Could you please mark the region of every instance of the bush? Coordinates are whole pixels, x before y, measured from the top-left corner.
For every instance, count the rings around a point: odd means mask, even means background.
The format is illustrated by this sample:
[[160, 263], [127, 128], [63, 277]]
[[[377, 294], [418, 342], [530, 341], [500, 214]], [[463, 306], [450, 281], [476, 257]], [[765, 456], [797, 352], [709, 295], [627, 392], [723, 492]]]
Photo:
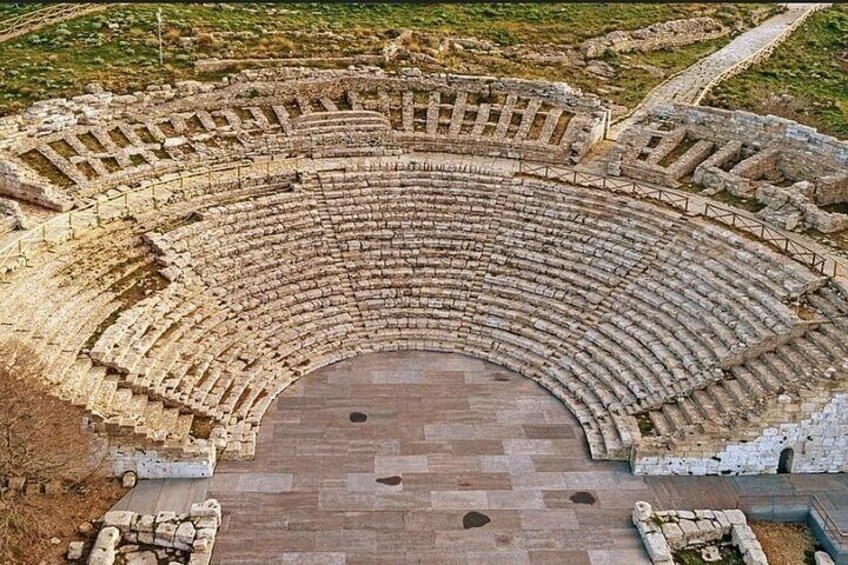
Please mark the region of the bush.
[[[45, 369], [35, 352], [17, 342], [7, 341], [0, 344], [0, 486], [12, 479], [25, 479], [28, 484], [50, 484], [62, 491], [67, 487], [79, 485], [97, 471], [103, 458], [99, 457], [95, 437], [83, 427], [82, 411], [50, 395], [47, 391], [43, 379]], [[19, 489], [0, 490], [0, 563], [23, 563], [31, 556], [30, 549], [42, 543], [52, 527], [47, 497], [37, 494], [27, 495]]]

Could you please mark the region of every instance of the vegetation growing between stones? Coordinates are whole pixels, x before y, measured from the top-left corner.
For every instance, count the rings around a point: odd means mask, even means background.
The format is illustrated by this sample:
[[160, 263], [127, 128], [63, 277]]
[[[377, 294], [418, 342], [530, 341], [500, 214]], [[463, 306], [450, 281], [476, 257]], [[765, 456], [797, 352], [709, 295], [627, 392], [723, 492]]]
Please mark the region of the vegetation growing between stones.
[[848, 33], [848, 6], [837, 4], [815, 13], [783, 44], [777, 48], [770, 58], [739, 75], [717, 86], [703, 104], [735, 109], [743, 109], [763, 114], [774, 114], [816, 127], [822, 132], [844, 139], [848, 137]]
[[[98, 81], [108, 89], [120, 92], [134, 91], [149, 84], [186, 79], [213, 79], [247, 66], [242, 63], [221, 71], [203, 73], [195, 70], [195, 61], [209, 59], [323, 57], [319, 66], [334, 66], [332, 58], [369, 54], [380, 56], [386, 43], [407, 30], [418, 32], [408, 48], [424, 57], [421, 61], [400, 60], [390, 66], [419, 66], [425, 69], [562, 80], [594, 91], [599, 84], [598, 76], [588, 71], [576, 48], [586, 39], [617, 30], [631, 30], [668, 20], [698, 16], [713, 16], [729, 27], [750, 26], [755, 14], [774, 9], [756, 5], [686, 4], [601, 5], [549, 3], [541, 4], [408, 4], [311, 4], [276, 6], [257, 4], [229, 5], [216, 8], [194, 4], [162, 5], [164, 20], [165, 66], [158, 67], [156, 28], [157, 5], [123, 5], [52, 26], [28, 35], [0, 44], [0, 112], [11, 113], [39, 99], [79, 94], [86, 83]], [[608, 60], [616, 74], [600, 92], [618, 104], [632, 105], [670, 73], [680, 70], [728, 41], [729, 37], [663, 52], [623, 55]], [[438, 53], [436, 49], [444, 37], [470, 38], [494, 44], [493, 54], [466, 51]], [[337, 63], [346, 67], [350, 61]]]
[[637, 422], [638, 428], [642, 436], [654, 435], [655, 430], [654, 426], [646, 412], [636, 414], [635, 418]]
[[683, 550], [678, 552], [673, 556], [683, 565], [744, 565], [744, 560], [738, 550], [734, 547], [720, 546], [722, 559], [720, 561], [706, 562], [700, 555], [699, 550]]

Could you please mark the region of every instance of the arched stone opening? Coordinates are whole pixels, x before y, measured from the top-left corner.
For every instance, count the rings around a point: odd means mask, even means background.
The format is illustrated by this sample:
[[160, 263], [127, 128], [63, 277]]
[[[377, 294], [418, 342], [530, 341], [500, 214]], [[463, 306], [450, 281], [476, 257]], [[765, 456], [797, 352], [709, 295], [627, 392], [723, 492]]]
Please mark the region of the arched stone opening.
[[794, 450], [791, 448], [786, 448], [781, 451], [779, 458], [777, 470], [777, 474], [788, 474], [792, 472], [792, 467], [794, 456]]

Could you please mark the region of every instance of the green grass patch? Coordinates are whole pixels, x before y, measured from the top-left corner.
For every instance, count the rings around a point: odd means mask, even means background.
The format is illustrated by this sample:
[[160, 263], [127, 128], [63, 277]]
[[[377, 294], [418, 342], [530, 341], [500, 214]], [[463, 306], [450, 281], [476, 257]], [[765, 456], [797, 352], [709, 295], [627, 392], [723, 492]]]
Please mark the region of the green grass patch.
[[712, 199], [728, 204], [737, 208], [745, 210], [754, 213], [758, 212], [767, 206], [754, 198], [746, 198], [737, 196], [727, 191], [722, 191], [711, 196]]
[[674, 554], [676, 561], [682, 565], [744, 565], [744, 561], [740, 552], [735, 547], [725, 546], [719, 546], [722, 560], [708, 563], [701, 558], [699, 550], [685, 550], [679, 551]]
[[40, 9], [46, 4], [38, 3], [21, 2], [23, 3], [16, 3], [0, 4], [0, 25], [5, 21], [30, 12]]
[[656, 430], [655, 429], [652, 421], [651, 421], [647, 412], [643, 412], [635, 415], [635, 416], [640, 433], [643, 437], [653, 435], [655, 435]]
[[822, 132], [844, 139], [848, 137], [848, 6], [837, 4], [814, 14], [766, 60], [718, 86], [703, 103], [733, 109], [742, 109], [764, 114], [774, 114], [818, 128]]
[[[227, 4], [217, 7], [194, 4], [152, 4], [122, 5], [47, 27], [30, 34], [0, 44], [0, 115], [18, 111], [39, 99], [80, 94], [85, 83], [96, 82], [117, 93], [184, 79], [219, 79], [222, 73], [202, 74], [195, 70], [194, 62], [204, 59], [348, 57], [361, 54], [379, 55], [386, 42], [408, 29], [422, 34], [414, 47], [430, 54], [445, 36], [469, 37], [492, 42], [503, 51], [493, 55], [466, 52], [441, 54], [433, 62], [418, 64], [425, 70], [504, 75], [565, 81], [593, 92], [599, 81], [566, 58], [553, 62], [528, 61], [526, 52], [564, 52], [575, 49], [584, 40], [616, 30], [629, 30], [672, 19], [711, 15], [729, 25], [748, 21], [763, 9], [762, 5], [679, 4], [568, 4], [564, 3], [432, 4], [410, 3], [362, 4]], [[618, 104], [632, 105], [662, 79], [637, 66], [644, 62], [671, 73], [685, 67], [724, 43], [727, 38], [668, 51], [620, 57], [611, 63], [620, 73], [609, 84], [625, 89], [608, 95]], [[155, 15], [160, 6], [163, 14], [165, 65], [159, 66]]]

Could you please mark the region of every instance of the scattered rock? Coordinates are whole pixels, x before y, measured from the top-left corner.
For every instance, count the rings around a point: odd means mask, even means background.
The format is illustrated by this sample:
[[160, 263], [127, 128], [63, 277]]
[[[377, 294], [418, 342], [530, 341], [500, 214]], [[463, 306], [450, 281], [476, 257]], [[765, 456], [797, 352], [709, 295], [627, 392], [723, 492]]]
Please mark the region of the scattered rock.
[[819, 551], [814, 554], [815, 565], [834, 565], [834, 561], [831, 556], [827, 553], [823, 551]]
[[136, 486], [137, 480], [137, 474], [133, 471], [128, 471], [123, 474], [122, 479], [122, 486], [126, 488], [132, 488]]
[[67, 555], [67, 559], [73, 561], [81, 559], [83, 553], [84, 547], [84, 543], [81, 541], [74, 541], [69, 544]]
[[616, 73], [615, 69], [607, 63], [602, 61], [594, 60], [587, 64], [585, 70], [590, 73], [603, 78], [613, 78]]
[[700, 553], [702, 559], [707, 563], [718, 562], [722, 560], [722, 556], [721, 555], [718, 546], [710, 545], [703, 548]]
[[367, 414], [360, 412], [352, 412], [349, 416], [350, 421], [353, 423], [363, 423], [367, 421]]

